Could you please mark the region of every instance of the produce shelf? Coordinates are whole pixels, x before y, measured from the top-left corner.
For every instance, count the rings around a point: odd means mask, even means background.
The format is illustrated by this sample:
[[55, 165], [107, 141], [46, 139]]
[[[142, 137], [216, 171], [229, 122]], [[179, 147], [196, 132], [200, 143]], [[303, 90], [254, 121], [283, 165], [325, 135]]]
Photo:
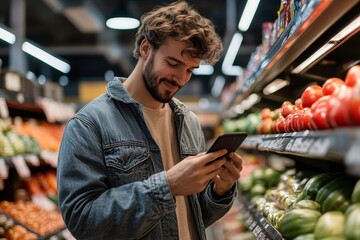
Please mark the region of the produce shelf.
[[247, 137], [240, 147], [244, 149], [275, 152], [285, 154], [296, 155], [308, 158], [313, 158], [321, 160], [328, 160], [338, 162], [344, 164], [349, 174], [356, 175], [360, 175], [360, 161], [358, 156], [360, 156], [360, 128], [338, 128], [340, 129], [317, 131], [308, 131], [289, 133], [258, 135], [252, 135]]
[[224, 109], [228, 109], [232, 106], [237, 104], [253, 93], [262, 88], [284, 71], [306, 50], [321, 36], [352, 8], [359, 2], [356, 0], [343, 1], [327, 0], [316, 0], [312, 1], [308, 1], [300, 13], [298, 13], [285, 29], [279, 38], [270, 49], [266, 56], [263, 58], [258, 67], [245, 81], [241, 87], [235, 91], [232, 98]]
[[262, 216], [260, 212], [258, 212], [254, 206], [249, 200], [242, 196], [241, 195], [238, 199], [239, 201], [239, 205], [240, 211], [248, 227], [252, 232], [256, 238], [256, 239], [263, 240], [282, 240], [284, 239], [280, 233], [272, 226], [264, 216]]

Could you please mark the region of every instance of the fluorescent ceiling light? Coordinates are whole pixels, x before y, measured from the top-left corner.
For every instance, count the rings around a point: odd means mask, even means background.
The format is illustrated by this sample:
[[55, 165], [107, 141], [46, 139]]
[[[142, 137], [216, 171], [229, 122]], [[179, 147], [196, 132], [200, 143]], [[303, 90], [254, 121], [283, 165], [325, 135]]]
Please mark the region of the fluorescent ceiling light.
[[140, 26], [140, 22], [138, 19], [127, 17], [113, 17], [115, 18], [111, 18], [106, 21], [106, 26], [113, 29], [123, 30], [134, 29]]
[[313, 54], [307, 59], [299, 65], [294, 69], [291, 72], [297, 74], [301, 72], [305, 69], [315, 61], [321, 57], [327, 52], [335, 46], [335, 43], [327, 43], [324, 45]]
[[289, 81], [281, 79], [275, 79], [274, 81], [269, 84], [263, 89], [263, 93], [266, 95], [269, 95], [289, 85]]
[[53, 56], [41, 49], [30, 43], [26, 41], [25, 41], [22, 46], [22, 50], [27, 53], [37, 58], [47, 64], [60, 71], [64, 73], [68, 73], [70, 70], [70, 65], [67, 63]]
[[360, 27], [360, 16], [358, 16], [358, 17], [345, 27], [330, 40], [331, 41], [340, 41], [353, 32]]
[[193, 71], [193, 74], [198, 75], [212, 75], [214, 71], [214, 67], [211, 65], [205, 63], [201, 63], [199, 67], [200, 68], [198, 68]]
[[218, 75], [215, 79], [214, 83], [212, 87], [211, 92], [212, 96], [217, 97], [219, 97], [220, 96], [223, 89], [225, 85], [225, 79], [222, 75]]
[[16, 39], [15, 35], [7, 30], [3, 29], [5, 28], [0, 27], [0, 39], [1, 39], [9, 43], [10, 44], [14, 44], [16, 40]]
[[324, 45], [319, 49], [312, 55], [293, 70], [291, 72], [296, 74], [300, 73], [314, 62], [319, 59], [324, 55], [327, 53], [337, 45], [345, 38], [351, 34], [359, 29], [360, 25], [360, 16], [356, 18], [340, 31], [333, 37], [329, 40], [329, 42]]
[[243, 39], [243, 37], [241, 33], [235, 33], [231, 41], [228, 49], [224, 58], [222, 66], [222, 71], [225, 75], [236, 76], [241, 75], [243, 70], [240, 66], [234, 66], [233, 64]]
[[247, 31], [251, 23], [257, 9], [260, 0], [248, 0], [244, 9], [243, 13], [241, 17], [238, 25], [238, 29], [241, 31]]

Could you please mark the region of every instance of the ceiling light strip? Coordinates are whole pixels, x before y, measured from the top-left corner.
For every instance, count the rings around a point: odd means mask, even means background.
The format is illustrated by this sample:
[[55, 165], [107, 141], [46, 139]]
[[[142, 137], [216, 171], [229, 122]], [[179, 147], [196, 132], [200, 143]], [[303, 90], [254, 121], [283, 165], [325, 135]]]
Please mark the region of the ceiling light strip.
[[14, 34], [7, 30], [2, 27], [0, 27], [0, 39], [1, 39], [10, 44], [14, 44], [16, 40], [16, 38]]
[[34, 45], [26, 41], [25, 41], [22, 46], [22, 50], [27, 53], [31, 55], [58, 70], [64, 73], [68, 73], [70, 70], [70, 65], [67, 63], [53, 56], [45, 51]]
[[206, 64], [200, 64], [199, 68], [195, 69], [193, 72], [193, 74], [198, 75], [212, 75], [214, 72], [214, 67], [212, 65]]
[[224, 58], [222, 65], [222, 72], [226, 75], [233, 76], [237, 76], [241, 74], [243, 69], [239, 66], [234, 66], [233, 64], [237, 55], [239, 49], [241, 45], [243, 38], [242, 34], [240, 33], [235, 33], [231, 41], [228, 49]]
[[248, 0], [244, 9], [243, 13], [241, 17], [238, 25], [238, 29], [241, 31], [247, 31], [251, 23], [257, 9], [259, 4], [260, 0]]
[[325, 44], [320, 48], [312, 55], [294, 69], [291, 72], [295, 74], [298, 74], [302, 72], [312, 64], [316, 61], [323, 57], [325, 54], [331, 51], [331, 49], [335, 48], [338, 44], [348, 36], [353, 33], [357, 31], [359, 31], [360, 25], [360, 16], [356, 18], [340, 31]]
[[106, 26], [113, 29], [122, 30], [134, 29], [140, 26], [140, 22], [138, 19], [129, 17], [113, 17], [115, 18], [111, 18], [106, 21]]

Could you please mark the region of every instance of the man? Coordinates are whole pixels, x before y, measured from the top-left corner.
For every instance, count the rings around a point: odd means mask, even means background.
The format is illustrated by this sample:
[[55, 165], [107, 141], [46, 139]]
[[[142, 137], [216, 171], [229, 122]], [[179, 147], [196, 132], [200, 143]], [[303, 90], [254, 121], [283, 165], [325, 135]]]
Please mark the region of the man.
[[60, 208], [66, 224], [71, 233], [78, 239], [206, 239], [205, 228], [224, 215], [230, 208], [237, 194], [236, 183], [242, 168], [242, 159], [237, 153], [231, 153], [231, 161], [225, 160], [226, 149], [206, 154], [204, 136], [195, 114], [174, 97], [175, 93], [189, 81], [193, 70], [198, 68], [201, 60], [214, 64], [219, 58], [222, 47], [221, 42], [211, 22], [201, 16], [185, 2], [177, 2], [172, 4], [155, 9], [141, 18], [142, 24], [137, 33], [134, 54], [138, 61], [133, 71], [127, 79], [116, 78], [108, 84], [106, 93], [91, 102], [77, 113], [68, 123], [64, 133], [59, 154], [58, 173], [58, 185]]

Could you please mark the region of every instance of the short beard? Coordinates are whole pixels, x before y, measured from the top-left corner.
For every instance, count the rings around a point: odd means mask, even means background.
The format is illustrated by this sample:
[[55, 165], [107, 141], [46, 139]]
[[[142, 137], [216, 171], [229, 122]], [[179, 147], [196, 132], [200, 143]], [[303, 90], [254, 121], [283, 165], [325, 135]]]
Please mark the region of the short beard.
[[[163, 81], [166, 81], [173, 82], [173, 81], [163, 78], [159, 79], [157, 75], [151, 70], [153, 70], [154, 60], [154, 55], [152, 52], [149, 58], [149, 59], [150, 60], [146, 63], [145, 68], [143, 74], [143, 78], [146, 88], [152, 97], [157, 101], [163, 103], [167, 103], [172, 99], [173, 95], [171, 95], [171, 92], [167, 91], [162, 95], [160, 93], [158, 88], [160, 83]], [[159, 81], [157, 83], [156, 79], [157, 80]]]

